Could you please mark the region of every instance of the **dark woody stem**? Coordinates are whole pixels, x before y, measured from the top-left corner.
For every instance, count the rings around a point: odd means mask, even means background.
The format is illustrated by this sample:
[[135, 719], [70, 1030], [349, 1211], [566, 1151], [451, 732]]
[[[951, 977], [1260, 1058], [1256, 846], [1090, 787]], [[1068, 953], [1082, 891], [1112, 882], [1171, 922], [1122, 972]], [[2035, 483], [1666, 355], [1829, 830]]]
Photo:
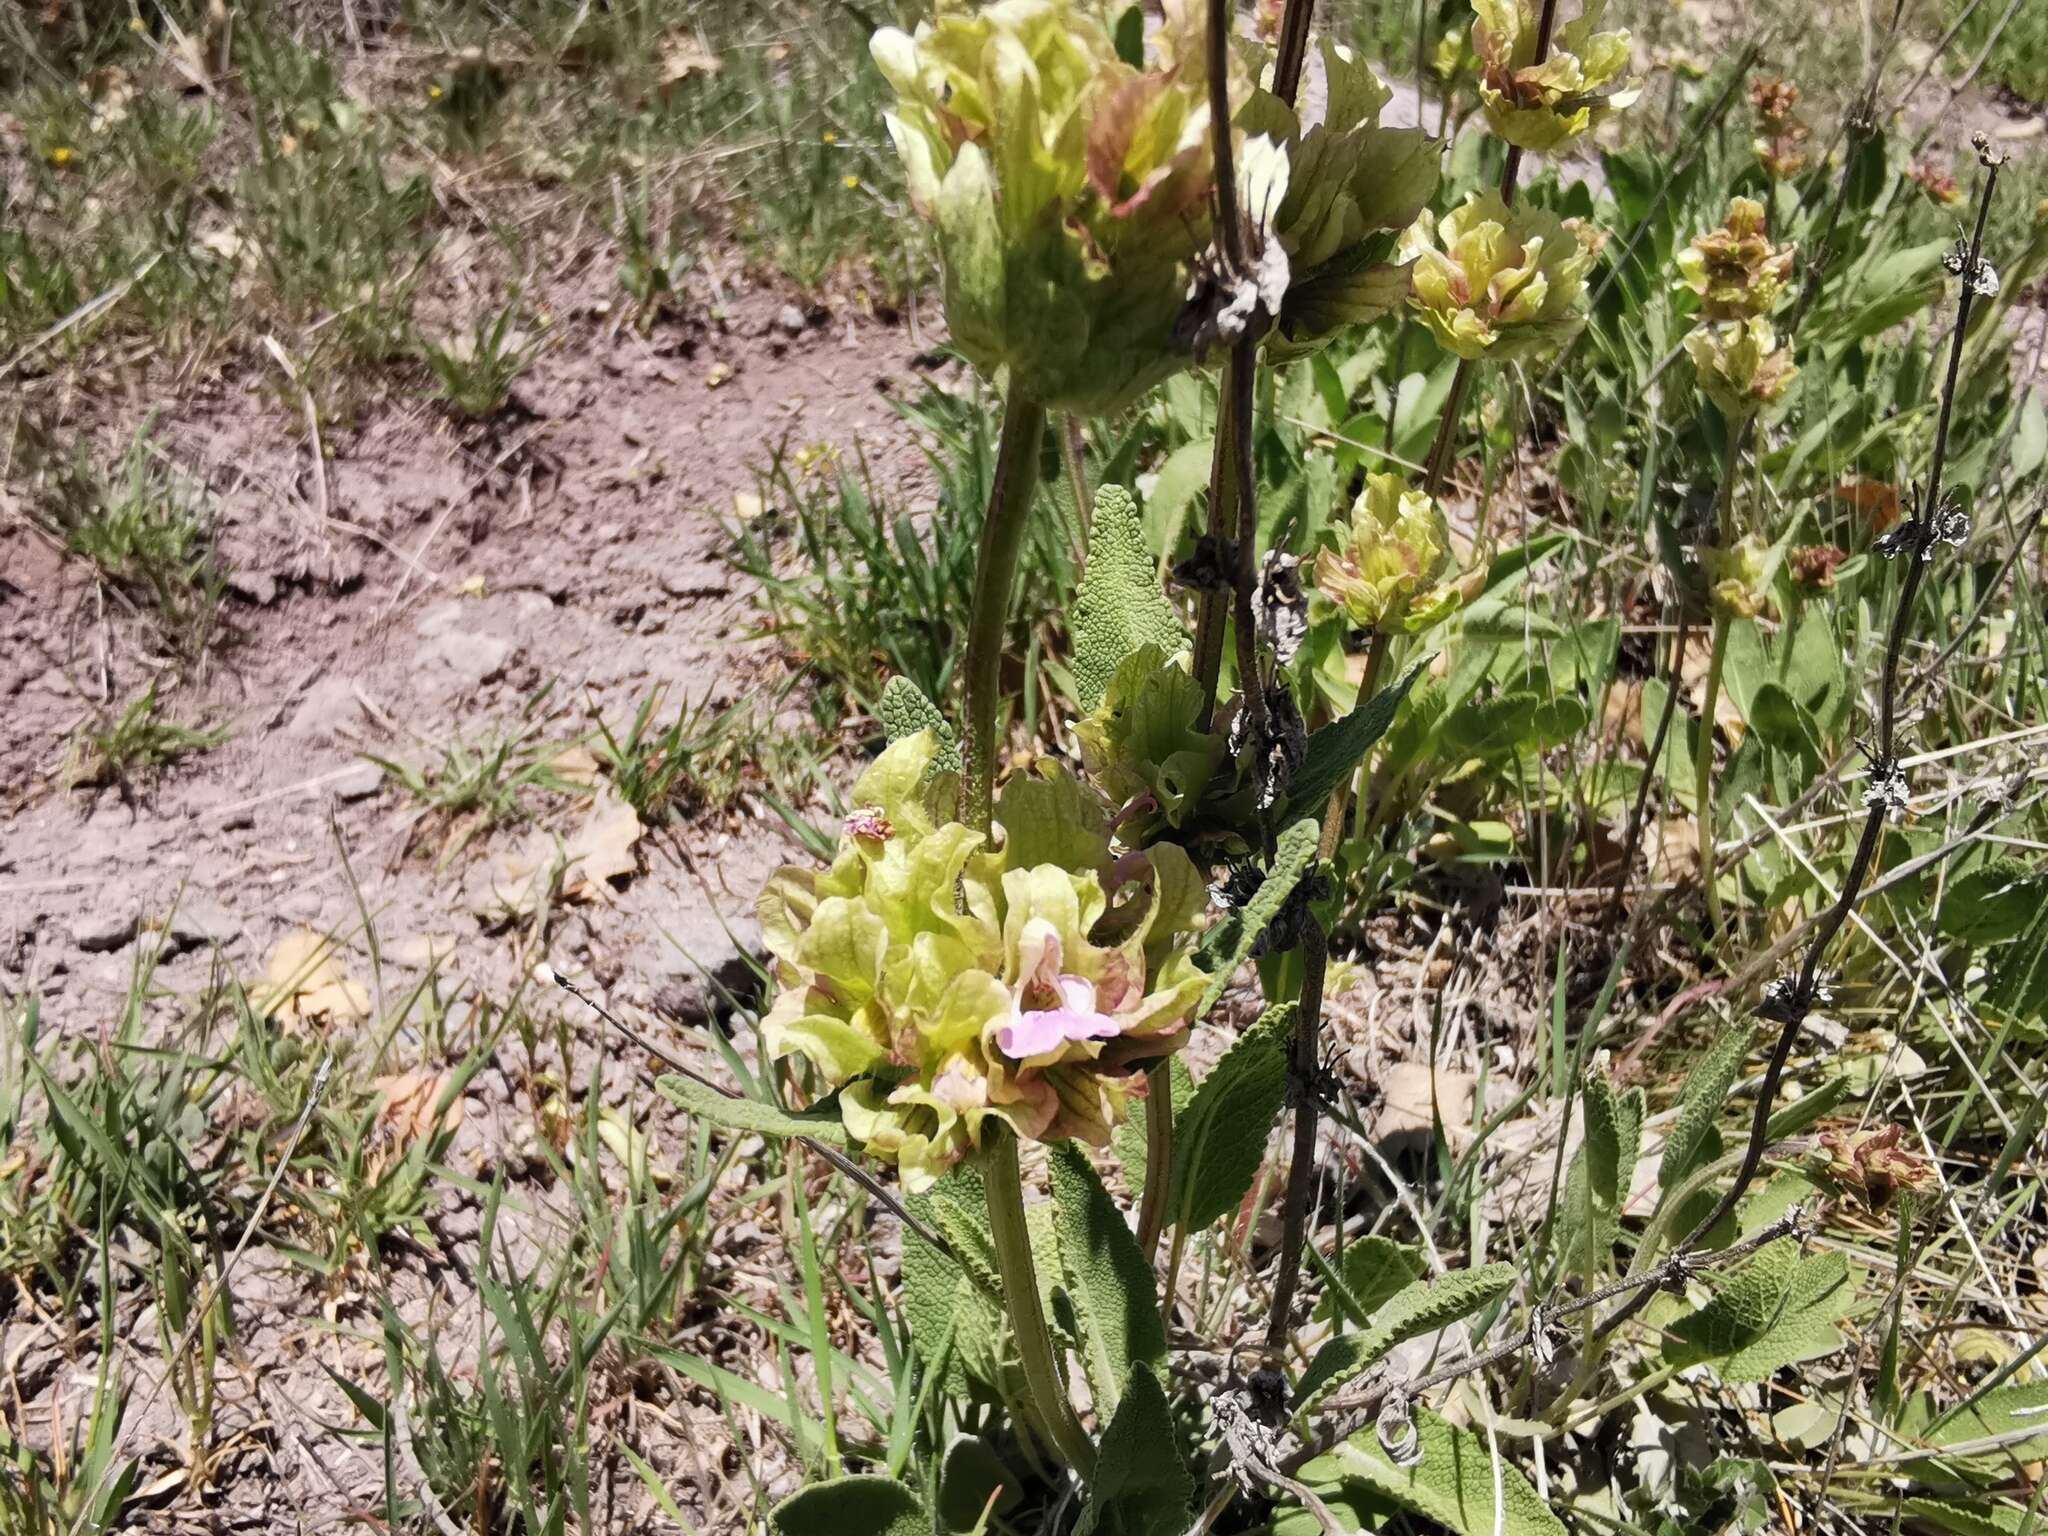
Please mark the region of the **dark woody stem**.
[[[1890, 628], [1880, 682], [1879, 728], [1872, 752], [1871, 786], [1897, 773], [1897, 695], [1905, 638], [1937, 535], [1945, 461], [1962, 353], [1974, 300], [1984, 230], [2001, 163], [1980, 146], [1980, 159], [1986, 170], [1971, 241], [1960, 278], [1960, 294], [1926, 489], [1897, 557], [1908, 563]], [[1759, 1087], [1748, 1143], [1735, 1179], [1708, 1216], [1679, 1245], [1679, 1254], [1690, 1254], [1740, 1204], [1763, 1160], [1780, 1083], [1796, 1039], [1814, 1005], [1822, 960], [1861, 899], [1881, 844], [1890, 804], [1881, 793], [1867, 795], [1866, 818], [1841, 892], [1814, 932], [1795, 977], [1774, 1001], [1780, 1029]], [[1595, 1326], [1595, 1341], [1605, 1337], [1647, 1305], [1648, 1296], [1638, 1293], [1616, 1307]]]

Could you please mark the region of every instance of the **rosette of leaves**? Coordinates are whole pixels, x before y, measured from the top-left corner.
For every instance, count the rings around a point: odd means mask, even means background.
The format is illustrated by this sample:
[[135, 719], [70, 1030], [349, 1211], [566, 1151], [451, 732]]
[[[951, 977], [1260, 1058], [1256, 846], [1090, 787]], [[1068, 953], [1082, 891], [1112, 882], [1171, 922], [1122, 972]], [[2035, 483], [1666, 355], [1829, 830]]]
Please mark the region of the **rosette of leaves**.
[[758, 907], [779, 990], [762, 1030], [771, 1058], [802, 1056], [831, 1090], [850, 1140], [897, 1164], [907, 1187], [917, 1192], [979, 1144], [986, 1119], [998, 1116], [1026, 1140], [1104, 1143], [1123, 1113], [1125, 1077], [1181, 1046], [1208, 979], [1190, 956], [1204, 888], [1184, 854], [1172, 847], [1112, 860], [1103, 807], [1093, 792], [1063, 772], [1013, 779], [996, 809], [1001, 844], [939, 813], [953, 780], [932, 770], [941, 745], [929, 729], [891, 745], [860, 778], [835, 858], [827, 870], [785, 868], [770, 880]]
[[1392, 472], [1369, 474], [1338, 544], [1318, 551], [1312, 576], [1315, 587], [1340, 607], [1352, 625], [1380, 634], [1414, 634], [1430, 628], [1468, 603], [1485, 580], [1485, 562], [1455, 582], [1441, 580], [1452, 556], [1449, 524], [1437, 500]]
[[1600, 31], [1606, 0], [1588, 0], [1579, 18], [1556, 29], [1546, 56], [1537, 63], [1539, 24], [1536, 7], [1527, 0], [1474, 0], [1473, 45], [1481, 60], [1479, 90], [1490, 128], [1498, 137], [1525, 150], [1547, 154], [1569, 143], [1610, 113], [1632, 104], [1640, 93], [1639, 83], [1625, 78], [1631, 58], [1631, 36], [1626, 30]]
[[1425, 211], [1402, 236], [1403, 251], [1414, 259], [1410, 303], [1442, 345], [1461, 358], [1509, 360], [1550, 354], [1585, 324], [1585, 280], [1605, 238], [1579, 220], [1561, 220], [1545, 210], [1524, 205], [1508, 207], [1495, 191], [1472, 193], [1461, 206], [1439, 217]]
[[1419, 128], [1382, 127], [1378, 118], [1393, 94], [1354, 52], [1324, 37], [1319, 43], [1327, 89], [1321, 119], [1306, 126], [1297, 111], [1268, 90], [1255, 91], [1234, 121], [1247, 134], [1265, 136], [1284, 151], [1287, 179], [1267, 229], [1287, 253], [1290, 281], [1263, 350], [1274, 363], [1309, 355], [1346, 327], [1370, 321], [1397, 309], [1408, 288], [1399, 236], [1434, 196], [1439, 180], [1437, 145]]
[[1747, 319], [1699, 326], [1685, 336], [1684, 345], [1701, 388], [1730, 419], [1741, 419], [1771, 406], [1782, 399], [1798, 371], [1788, 347], [1782, 345], [1770, 320], [1759, 315]]
[[1177, 6], [1144, 68], [1125, 63], [1095, 11], [1069, 0], [1000, 0], [977, 10], [949, 9], [911, 34], [885, 27], [871, 39], [872, 55], [897, 95], [886, 121], [904, 166], [913, 207], [935, 225], [944, 274], [944, 303], [951, 339], [985, 375], [1007, 370], [1010, 392], [1062, 411], [1111, 413], [1189, 361], [1173, 337], [1186, 292], [1190, 258], [1208, 242], [1213, 166], [1199, 27]]
[[1724, 225], [1699, 235], [1676, 258], [1680, 276], [1678, 286], [1697, 294], [1701, 319], [1717, 322], [1769, 315], [1779, 304], [1796, 258], [1794, 245], [1775, 246], [1768, 237], [1764, 204], [1747, 196], [1732, 197]]

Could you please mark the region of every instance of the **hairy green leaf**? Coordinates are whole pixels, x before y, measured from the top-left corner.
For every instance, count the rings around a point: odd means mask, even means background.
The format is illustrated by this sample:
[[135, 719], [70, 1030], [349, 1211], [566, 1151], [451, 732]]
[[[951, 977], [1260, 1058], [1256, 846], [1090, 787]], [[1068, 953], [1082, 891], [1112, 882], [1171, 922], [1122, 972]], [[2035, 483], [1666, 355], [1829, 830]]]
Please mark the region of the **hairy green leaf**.
[[1199, 1021], [1215, 1006], [1237, 971], [1250, 957], [1258, 939], [1314, 862], [1320, 830], [1317, 820], [1304, 817], [1283, 830], [1276, 841], [1273, 862], [1255, 895], [1241, 907], [1216, 924], [1205, 934], [1196, 954], [1196, 963], [1212, 977], [1195, 1009], [1194, 1018]]
[[1233, 1045], [1200, 1084], [1177, 1125], [1168, 1211], [1179, 1228], [1188, 1233], [1199, 1231], [1242, 1202], [1249, 1191], [1263, 1156], [1269, 1131], [1285, 1097], [1288, 1035], [1293, 1026], [1295, 1004], [1273, 1006]]
[[812, 1485], [776, 1505], [769, 1517], [778, 1536], [930, 1536], [932, 1525], [922, 1501], [912, 1489], [892, 1479], [874, 1476], [845, 1476]]
[[1639, 1152], [1646, 1106], [1641, 1088], [1619, 1093], [1602, 1071], [1591, 1070], [1583, 1081], [1584, 1139], [1569, 1172], [1561, 1214], [1565, 1253], [1571, 1266], [1590, 1276], [1608, 1268]]
[[[966, 1396], [975, 1382], [991, 1386], [999, 1379], [1001, 1316], [991, 1298], [954, 1259], [915, 1236], [906, 1233], [902, 1246], [902, 1305], [914, 1347], [929, 1369], [944, 1369], [940, 1390], [958, 1398]], [[905, 1196], [907, 1210], [933, 1228], [941, 1227], [936, 1201], [928, 1194]]]
[[[1388, 1499], [1461, 1536], [1563, 1536], [1566, 1529], [1511, 1462], [1491, 1455], [1484, 1437], [1449, 1423], [1427, 1408], [1415, 1410], [1415, 1426], [1422, 1455], [1420, 1461], [1405, 1467], [1395, 1465], [1381, 1448], [1374, 1429], [1368, 1428], [1302, 1468], [1301, 1479], [1320, 1494], [1346, 1533], [1384, 1530], [1385, 1516], [1379, 1500]], [[1286, 1509], [1273, 1523], [1274, 1536], [1318, 1536], [1318, 1522], [1306, 1509]]]
[[[1148, 1178], [1149, 1117], [1151, 1105], [1148, 1097], [1134, 1097], [1129, 1102], [1126, 1120], [1114, 1133], [1114, 1145], [1127, 1188], [1134, 1197], [1142, 1195]], [[1193, 1096], [1195, 1085], [1182, 1056], [1177, 1054], [1170, 1059], [1168, 1072], [1173, 1112], [1177, 1120]]]
[[2020, 935], [2048, 898], [2048, 876], [2018, 860], [2003, 856], [1957, 878], [1949, 887], [1939, 913], [1939, 929], [1945, 936], [1977, 946], [1998, 943]]
[[1122, 486], [1104, 485], [1096, 494], [1086, 563], [1075, 598], [1071, 624], [1073, 643], [1072, 671], [1077, 700], [1083, 711], [1093, 711], [1101, 702], [1118, 668], [1127, 657], [1147, 645], [1155, 645], [1169, 658], [1188, 645], [1187, 636], [1175, 608], [1162, 591], [1155, 561], [1146, 546], [1135, 500]]
[[1069, 1142], [1051, 1147], [1049, 1165], [1063, 1273], [1080, 1321], [1083, 1362], [1099, 1415], [1113, 1414], [1135, 1367], [1142, 1365], [1164, 1372], [1166, 1362], [1166, 1337], [1154, 1293], [1158, 1282], [1128, 1225], [1087, 1157]]
[[1181, 1536], [1187, 1527], [1193, 1490], [1166, 1398], [1150, 1368], [1134, 1369], [1124, 1397], [1102, 1436], [1094, 1478], [1074, 1536]]
[[657, 1089], [673, 1103], [693, 1117], [729, 1130], [755, 1133], [775, 1140], [799, 1136], [840, 1147], [847, 1145], [846, 1131], [836, 1111], [810, 1111], [794, 1114], [754, 1099], [726, 1096], [714, 1088], [693, 1079], [671, 1074], [657, 1078]]
[[2048, 903], [2043, 903], [2035, 912], [2031, 923], [2016, 941], [1997, 960], [1985, 999], [1985, 1008], [1996, 1015], [2020, 1022], [2040, 1022], [2048, 1018]]
[[933, 731], [940, 747], [928, 770], [934, 773], [960, 773], [963, 765], [957, 736], [935, 704], [929, 700], [910, 678], [898, 674], [885, 684], [877, 705], [877, 712], [888, 741], [893, 744], [928, 729]]
[[1668, 1192], [1677, 1188], [1696, 1171], [1719, 1156], [1723, 1147], [1717, 1121], [1726, 1104], [1728, 1092], [1749, 1050], [1754, 1034], [1754, 1027], [1747, 1025], [1722, 1032], [1688, 1074], [1679, 1101], [1677, 1116], [1668, 1135], [1659, 1167], [1659, 1187]]
[[2028, 1507], [2008, 1503], [1984, 1503], [1980, 1498], [1972, 1500], [1917, 1497], [1905, 1499], [1901, 1508], [1907, 1516], [1958, 1536], [2019, 1536], [2031, 1527], [2035, 1532], [2048, 1525], [2048, 1518], [2037, 1515], [2030, 1520]]
[[1308, 739], [1305, 758], [1294, 779], [1283, 820], [1300, 817], [1319, 818], [1330, 795], [1386, 732], [1408, 693], [1428, 665], [1427, 658], [1411, 668], [1399, 681], [1379, 691], [1370, 700], [1362, 700], [1344, 717], [1313, 732]]
[[962, 1532], [974, 1530], [986, 1511], [1006, 1514], [1020, 1503], [1019, 1476], [985, 1439], [963, 1434], [946, 1449], [940, 1472], [937, 1510], [944, 1530]]
[[1364, 1329], [1329, 1340], [1317, 1353], [1295, 1388], [1296, 1413], [1311, 1410], [1322, 1398], [1370, 1366], [1401, 1342], [1442, 1328], [1485, 1307], [1508, 1292], [1516, 1275], [1512, 1265], [1496, 1263], [1409, 1283], [1384, 1303]]
[[2028, 1382], [1997, 1387], [1925, 1433], [1924, 1440], [1932, 1447], [1948, 1448], [1975, 1445], [2032, 1430], [2039, 1432], [1996, 1447], [1967, 1451], [1952, 1460], [1944, 1459], [1939, 1465], [1951, 1477], [1986, 1485], [2002, 1480], [2016, 1466], [2042, 1460], [2048, 1449], [2048, 1382]]
[[1760, 1382], [1787, 1365], [1827, 1356], [1842, 1346], [1842, 1335], [1835, 1323], [1849, 1311], [1855, 1299], [1847, 1259], [1837, 1251], [1801, 1258], [1796, 1240], [1787, 1238], [1771, 1243], [1720, 1281], [1710, 1303], [1672, 1323], [1664, 1358], [1675, 1367], [1711, 1361], [1724, 1382]]
[[1333, 1281], [1314, 1311], [1318, 1320], [1340, 1315], [1354, 1326], [1366, 1325], [1383, 1304], [1426, 1273], [1426, 1265], [1417, 1249], [1379, 1235], [1366, 1235], [1347, 1244]]

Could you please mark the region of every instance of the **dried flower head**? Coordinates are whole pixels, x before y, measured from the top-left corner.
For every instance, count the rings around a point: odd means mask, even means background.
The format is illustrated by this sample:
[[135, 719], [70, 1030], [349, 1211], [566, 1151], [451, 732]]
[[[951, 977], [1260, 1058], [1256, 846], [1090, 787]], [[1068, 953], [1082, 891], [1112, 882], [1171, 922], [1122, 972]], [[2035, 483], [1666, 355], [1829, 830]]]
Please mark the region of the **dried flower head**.
[[1836, 569], [1847, 559], [1847, 551], [1836, 544], [1796, 546], [1789, 552], [1788, 563], [1793, 580], [1803, 587], [1817, 591], [1833, 590]]
[[[850, 826], [829, 869], [780, 870], [759, 899], [762, 931], [775, 962], [778, 995], [762, 1026], [770, 1057], [803, 1056], [837, 1097], [846, 1130], [872, 1154], [895, 1160], [908, 1187], [920, 1190], [979, 1143], [987, 1117], [999, 1117], [1028, 1139], [1104, 1141], [1123, 1110], [1125, 1076], [1181, 1045], [1206, 977], [1191, 961], [1188, 945], [1204, 893], [1190, 862], [1171, 844], [1143, 855], [1146, 879], [1120, 880], [1113, 870], [1102, 811], [1090, 792], [1065, 774], [1014, 782], [997, 814], [1007, 836], [1000, 851], [970, 827], [936, 818], [927, 777], [938, 743], [930, 731], [894, 744], [863, 774], [854, 794], [867, 828], [885, 820], [889, 837], [864, 836]], [[1109, 878], [1131, 894], [1110, 914]]]
[[1494, 191], [1470, 194], [1464, 204], [1439, 218], [1423, 212], [1403, 237], [1403, 250], [1414, 258], [1411, 304], [1444, 347], [1465, 359], [1515, 359], [1548, 354], [1570, 339], [1585, 323], [1585, 280], [1605, 237], [1576, 220], [1561, 220], [1544, 210], [1523, 204], [1509, 209]]
[[1953, 206], [1961, 202], [1963, 196], [1957, 177], [1930, 158], [1922, 158], [1911, 165], [1905, 173], [1932, 201], [1941, 206]]
[[1509, 143], [1534, 152], [1549, 153], [1572, 141], [1610, 113], [1631, 105], [1640, 94], [1640, 82], [1625, 78], [1631, 59], [1631, 39], [1627, 30], [1599, 31], [1606, 0], [1587, 0], [1579, 19], [1557, 28], [1546, 58], [1536, 61], [1540, 22], [1532, 0], [1474, 0], [1473, 46], [1481, 61], [1480, 92], [1491, 130]]
[[1795, 84], [1781, 79], [1761, 79], [1751, 83], [1750, 98], [1758, 120], [1759, 131], [1753, 146], [1761, 166], [1773, 180], [1787, 180], [1798, 174], [1808, 163], [1803, 147], [1810, 135], [1810, 128], [1796, 112], [1801, 93]]
[[1450, 530], [1444, 512], [1433, 497], [1409, 486], [1402, 476], [1392, 472], [1369, 474], [1338, 547], [1319, 550], [1313, 572], [1313, 585], [1342, 609], [1353, 625], [1380, 633], [1417, 633], [1441, 621], [1476, 596], [1475, 583], [1484, 581], [1485, 561], [1473, 561], [1473, 571], [1456, 583], [1439, 580], [1451, 558]]
[[1844, 1191], [1855, 1193], [1870, 1210], [1884, 1209], [1898, 1190], [1920, 1193], [1938, 1186], [1938, 1172], [1929, 1157], [1902, 1145], [1904, 1128], [1894, 1123], [1871, 1131], [1824, 1131], [1817, 1140], [1824, 1163], [1822, 1173]]
[[1188, 361], [1172, 336], [1193, 256], [1207, 242], [1213, 173], [1200, 31], [1182, 0], [1169, 6], [1168, 25], [1152, 35], [1146, 68], [1124, 64], [1094, 9], [1075, 0], [999, 0], [978, 9], [948, 6], [912, 34], [885, 27], [873, 37], [870, 51], [898, 98], [886, 121], [904, 166], [913, 207], [937, 226], [947, 320], [953, 340], [985, 374], [1008, 368], [1012, 389], [1057, 408], [1087, 412], [1112, 411]]
[[1795, 261], [1795, 246], [1773, 246], [1766, 231], [1766, 212], [1762, 203], [1739, 195], [1731, 200], [1724, 225], [1699, 235], [1677, 256], [1681, 287], [1689, 289], [1700, 298], [1700, 317], [1713, 322], [1769, 315], [1779, 302]]
[[1740, 419], [1772, 405], [1782, 398], [1798, 371], [1788, 348], [1781, 346], [1770, 320], [1758, 316], [1747, 319], [1699, 326], [1685, 337], [1684, 345], [1701, 388], [1732, 419]]

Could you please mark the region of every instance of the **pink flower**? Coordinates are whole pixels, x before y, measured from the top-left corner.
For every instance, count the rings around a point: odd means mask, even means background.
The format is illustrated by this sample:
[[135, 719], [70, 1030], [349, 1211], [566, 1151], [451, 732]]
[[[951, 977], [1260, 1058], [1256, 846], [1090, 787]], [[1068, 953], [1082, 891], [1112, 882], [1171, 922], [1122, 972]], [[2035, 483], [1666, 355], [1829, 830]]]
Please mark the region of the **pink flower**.
[[997, 1040], [1002, 1052], [1018, 1062], [1056, 1051], [1068, 1042], [1112, 1038], [1122, 1033], [1116, 1019], [1097, 1011], [1095, 985], [1080, 977], [1062, 973], [1057, 978], [1058, 1003], [1050, 1008], [1019, 1009], [998, 1029]]
[[885, 841], [893, 836], [894, 829], [881, 807], [868, 806], [854, 809], [847, 817], [845, 823], [845, 831], [856, 839], [870, 841]]

